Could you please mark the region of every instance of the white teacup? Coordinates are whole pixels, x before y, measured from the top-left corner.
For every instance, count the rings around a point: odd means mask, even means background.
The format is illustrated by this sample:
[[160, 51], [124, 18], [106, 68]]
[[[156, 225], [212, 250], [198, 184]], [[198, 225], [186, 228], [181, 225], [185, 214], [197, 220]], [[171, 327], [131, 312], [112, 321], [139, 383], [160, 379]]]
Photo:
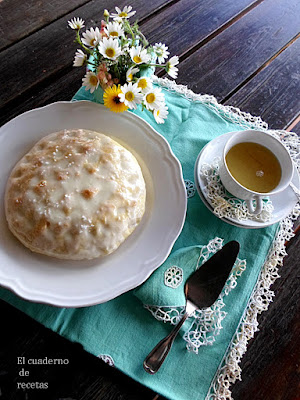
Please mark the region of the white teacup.
[[[276, 194], [285, 190], [292, 180], [293, 174], [293, 163], [289, 153], [283, 144], [277, 139], [271, 135], [265, 132], [252, 130], [247, 130], [245, 131], [240, 131], [233, 134], [226, 143], [222, 154], [219, 172], [222, 183], [227, 190], [236, 197], [245, 200], [249, 211], [252, 214], [257, 214], [261, 212], [263, 204], [263, 198]], [[275, 188], [269, 192], [265, 193], [256, 192], [247, 188], [237, 181], [230, 172], [227, 165], [225, 157], [230, 149], [237, 144], [243, 142], [251, 142], [259, 144], [270, 150], [275, 156], [279, 162], [281, 169], [281, 177], [279, 182]], [[253, 200], [255, 200], [256, 206], [253, 205]]]

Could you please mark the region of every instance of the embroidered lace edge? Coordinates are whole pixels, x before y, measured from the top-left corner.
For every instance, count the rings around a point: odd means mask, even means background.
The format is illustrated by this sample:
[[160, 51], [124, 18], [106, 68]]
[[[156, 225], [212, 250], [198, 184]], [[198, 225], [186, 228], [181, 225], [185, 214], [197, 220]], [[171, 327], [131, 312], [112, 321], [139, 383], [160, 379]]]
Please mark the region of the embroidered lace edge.
[[[275, 294], [270, 288], [277, 278], [279, 278], [278, 267], [283, 265], [283, 259], [287, 254], [285, 248], [285, 242], [290, 240], [295, 235], [293, 231], [293, 221], [297, 219], [300, 215], [300, 204], [298, 202], [293, 211], [285, 219], [281, 221], [265, 263], [263, 266], [244, 313], [235, 334], [232, 339], [215, 375], [212, 381], [206, 400], [232, 400], [230, 386], [238, 380], [241, 380], [241, 369], [239, 365], [241, 360], [247, 349], [247, 345], [249, 341], [258, 330], [258, 315], [267, 310]], [[197, 94], [183, 85], [179, 85], [172, 81], [166, 78], [159, 78], [155, 76], [153, 80], [161, 86], [168, 90], [175, 91], [190, 100], [200, 102], [205, 104], [210, 108], [220, 112], [225, 118], [246, 128], [251, 128], [263, 130], [268, 130], [268, 124], [259, 117], [253, 116], [249, 113], [244, 112], [235, 107], [219, 104], [214, 96]], [[290, 152], [297, 168], [300, 172], [300, 160], [296, 158], [298, 152], [300, 147], [300, 139], [295, 133], [282, 130], [268, 131], [274, 133], [282, 139], [284, 143], [290, 144], [298, 150]]]

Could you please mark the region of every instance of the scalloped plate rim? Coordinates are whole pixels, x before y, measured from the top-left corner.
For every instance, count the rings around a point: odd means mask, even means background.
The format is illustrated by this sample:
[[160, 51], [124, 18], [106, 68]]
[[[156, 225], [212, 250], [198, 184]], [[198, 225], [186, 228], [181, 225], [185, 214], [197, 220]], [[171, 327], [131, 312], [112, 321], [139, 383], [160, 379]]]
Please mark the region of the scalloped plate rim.
[[[174, 215], [177, 215], [176, 223], [169, 231], [169, 236], [165, 242], [162, 250], [161, 247], [154, 257], [143, 260], [140, 264], [141, 268], [137, 274], [113, 288], [113, 291], [106, 290], [105, 292], [81, 297], [74, 296], [74, 297], [59, 295], [53, 292], [45, 293], [23, 284], [24, 282], [21, 277], [1, 276], [1, 265], [0, 268], [0, 284], [25, 299], [31, 301], [49, 304], [61, 307], [78, 307], [89, 306], [105, 302], [114, 298], [134, 288], [144, 282], [158, 266], [162, 264], [168, 256], [184, 225], [187, 203], [185, 188], [182, 172], [181, 164], [172, 151], [170, 146], [164, 137], [160, 134], [147, 122], [138, 116], [130, 112], [126, 112], [119, 116], [123, 120], [125, 119], [135, 121], [145, 128], [145, 132], [155, 140], [163, 151], [164, 158], [168, 158], [170, 171], [172, 171], [174, 182], [170, 182], [170, 186], [174, 183], [179, 194], [181, 204]], [[18, 124], [27, 118], [36, 118], [36, 114], [43, 112], [47, 112], [54, 107], [80, 108], [83, 105], [89, 109], [100, 110], [108, 115], [109, 111], [102, 105], [83, 100], [84, 101], [64, 101], [52, 103], [45, 106], [30, 110], [12, 119], [0, 128], [0, 141], [3, 132], [10, 128], [13, 124]], [[40, 257], [34, 253], [30, 253], [34, 257]]]

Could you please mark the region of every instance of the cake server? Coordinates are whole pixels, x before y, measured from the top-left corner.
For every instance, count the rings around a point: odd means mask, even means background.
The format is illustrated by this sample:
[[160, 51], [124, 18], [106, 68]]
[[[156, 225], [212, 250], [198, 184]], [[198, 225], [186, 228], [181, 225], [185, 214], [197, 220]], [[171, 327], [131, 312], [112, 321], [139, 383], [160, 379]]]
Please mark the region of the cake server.
[[156, 345], [146, 358], [143, 364], [144, 370], [150, 374], [155, 374], [161, 366], [170, 350], [176, 336], [185, 321], [195, 310], [210, 307], [218, 298], [229, 276], [238, 254], [240, 246], [238, 242], [234, 241], [230, 241], [220, 250], [212, 256], [187, 279], [184, 290], [186, 299], [186, 308], [185, 313], [182, 318], [169, 334]]

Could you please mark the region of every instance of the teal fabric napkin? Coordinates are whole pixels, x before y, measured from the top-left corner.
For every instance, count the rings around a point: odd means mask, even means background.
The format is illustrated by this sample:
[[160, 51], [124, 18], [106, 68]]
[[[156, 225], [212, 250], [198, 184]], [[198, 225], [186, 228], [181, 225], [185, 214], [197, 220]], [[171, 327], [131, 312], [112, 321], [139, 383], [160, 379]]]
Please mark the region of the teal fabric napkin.
[[[197, 353], [187, 350], [185, 341], [181, 337], [177, 338], [167, 359], [157, 374], [152, 376], [143, 371], [142, 363], [149, 351], [170, 331], [171, 326], [154, 318], [152, 313], [142, 305], [146, 302], [151, 304], [151, 298], [165, 286], [164, 280], [157, 281], [157, 287], [149, 281], [149, 286], [128, 292], [106, 303], [90, 307], [71, 309], [61, 308], [25, 301], [4, 288], [0, 289], [1, 298], [12, 304], [52, 330], [72, 341], [81, 343], [85, 350], [110, 362], [126, 374], [169, 399], [178, 400], [204, 400], [214, 394], [214, 399], [228, 392], [228, 387], [238, 376], [237, 366], [233, 371], [226, 358], [237, 341], [242, 341], [243, 347], [247, 339], [241, 328], [250, 299], [273, 245], [277, 230], [278, 224], [262, 229], [245, 229], [230, 225], [219, 219], [205, 207], [196, 192], [188, 201], [186, 221], [182, 231], [172, 250], [169, 260], [158, 269], [159, 273], [166, 267], [179, 266], [183, 263], [190, 263], [190, 269], [194, 268], [194, 262], [201, 247], [206, 245], [216, 238], [223, 239], [225, 243], [231, 240], [238, 240], [241, 247], [239, 258], [245, 260], [246, 268], [238, 278], [236, 287], [227, 294], [222, 310], [228, 314], [222, 321], [222, 327], [212, 346], [200, 346]], [[143, 118], [168, 140], [173, 151], [182, 164], [184, 179], [194, 182], [194, 165], [198, 154], [205, 144], [224, 133], [257, 127], [254, 123], [218, 105], [216, 101], [209, 96], [197, 97], [178, 86], [176, 90], [163, 89], [169, 110], [169, 114], [165, 124], [158, 125], [149, 112], [138, 109], [133, 112]], [[75, 100], [93, 100], [93, 96], [82, 87], [74, 96]], [[191, 258], [186, 255], [190, 252], [196, 252]], [[180, 300], [175, 305], [180, 305], [182, 301], [182, 294]], [[239, 359], [239, 353], [232, 357]], [[157, 81], [163, 86], [163, 81]]]
[[[192, 273], [197, 270], [214, 254], [222, 248], [223, 240], [219, 238], [215, 238], [206, 245], [183, 248], [173, 252], [163, 264], [151, 276], [146, 282], [135, 290], [134, 293], [157, 320], [174, 325], [178, 323], [185, 311], [185, 300], [184, 287], [185, 283]], [[189, 351], [193, 351], [197, 354], [201, 346], [210, 345], [214, 343], [222, 328], [222, 322], [227, 314], [223, 309], [226, 302], [226, 298], [232, 289], [236, 287], [238, 279], [246, 268], [246, 260], [240, 260], [238, 257], [219, 296], [212, 306], [206, 308], [201, 310], [196, 310], [193, 314], [184, 324], [179, 333], [186, 342], [186, 346]]]

